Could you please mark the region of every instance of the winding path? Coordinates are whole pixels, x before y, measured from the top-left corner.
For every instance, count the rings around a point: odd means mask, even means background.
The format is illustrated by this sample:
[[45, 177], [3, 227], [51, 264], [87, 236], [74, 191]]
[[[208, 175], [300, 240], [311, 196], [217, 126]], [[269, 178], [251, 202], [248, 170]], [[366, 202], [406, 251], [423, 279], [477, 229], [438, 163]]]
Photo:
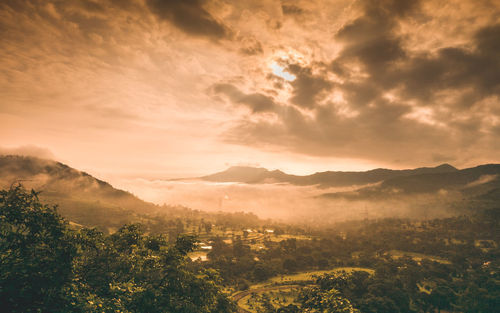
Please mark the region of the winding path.
[[[286, 289], [293, 288], [302, 288], [306, 286], [302, 285], [280, 285], [278, 286], [264, 287], [255, 289], [251, 289], [244, 291], [243, 291], [232, 296], [234, 301], [238, 304], [238, 301], [247, 296], [253, 293], [257, 293], [270, 291]], [[238, 313], [253, 313], [249, 311], [238, 306]]]

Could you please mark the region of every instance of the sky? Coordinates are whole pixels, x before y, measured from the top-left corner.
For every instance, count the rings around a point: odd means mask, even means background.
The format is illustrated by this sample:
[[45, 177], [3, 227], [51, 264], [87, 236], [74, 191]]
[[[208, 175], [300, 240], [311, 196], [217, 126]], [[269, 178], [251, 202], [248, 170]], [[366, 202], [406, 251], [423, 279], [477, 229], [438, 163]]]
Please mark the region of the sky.
[[498, 162], [500, 148], [500, 2], [493, 0], [434, 0], [430, 1], [400, 0], [321, 1], [277, 0], [234, 1], [226, 0], [81, 0], [67, 1], [3, 0], [0, 4], [0, 152], [16, 152], [54, 158], [99, 177], [117, 182], [125, 178], [155, 179], [204, 175], [235, 165], [259, 166], [299, 174], [328, 170], [364, 170], [377, 167], [410, 168], [448, 163], [461, 167]]

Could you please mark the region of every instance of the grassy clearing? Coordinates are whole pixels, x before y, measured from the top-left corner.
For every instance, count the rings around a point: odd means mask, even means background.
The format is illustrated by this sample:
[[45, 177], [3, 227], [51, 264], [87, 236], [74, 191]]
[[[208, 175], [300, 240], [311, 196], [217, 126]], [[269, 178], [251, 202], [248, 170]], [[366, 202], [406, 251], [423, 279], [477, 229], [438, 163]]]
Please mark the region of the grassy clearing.
[[256, 251], [264, 249], [265, 247], [263, 243], [258, 243], [254, 244], [249, 244], [250, 248], [251, 249]]
[[188, 253], [188, 257], [193, 261], [195, 261], [199, 259], [202, 261], [207, 261], [207, 252], [201, 251], [196, 251]]
[[270, 241], [276, 242], [280, 242], [284, 240], [290, 239], [303, 240], [312, 240], [312, 238], [311, 236], [299, 235], [294, 235], [285, 234], [281, 235], [271, 235], [267, 237]]
[[326, 270], [310, 271], [287, 275], [279, 276], [272, 277], [269, 281], [272, 283], [284, 283], [297, 282], [312, 281], [314, 276], [319, 276], [324, 274], [337, 273], [335, 272], [345, 271], [349, 273], [355, 271], [364, 271], [373, 274], [374, 270], [366, 268], [354, 267], [341, 267], [330, 270]]
[[475, 240], [474, 243], [475, 246], [479, 248], [484, 252], [487, 252], [493, 249], [497, 248], [497, 243], [493, 240]]
[[451, 264], [451, 262], [445, 259], [435, 256], [411, 252], [408, 252], [396, 250], [392, 250], [387, 253], [389, 254], [394, 258], [399, 258], [404, 256], [408, 256], [412, 258], [413, 260], [417, 261], [421, 261], [424, 259], [430, 260], [436, 262], [444, 264]]
[[418, 286], [419, 291], [424, 293], [431, 294], [433, 288], [435, 288], [435, 283], [433, 282], [429, 282], [424, 280], [423, 282], [417, 283], [417, 288]]
[[[301, 287], [294, 286], [287, 288], [287, 285], [283, 286], [282, 284], [290, 284], [304, 282], [313, 282], [313, 276], [319, 276], [324, 274], [340, 272], [341, 271], [349, 272], [358, 271], [364, 271], [374, 275], [374, 269], [355, 267], [339, 267], [334, 269], [302, 272], [294, 274], [276, 276], [264, 282], [256, 284], [250, 286], [249, 290], [249, 294], [238, 300], [237, 305], [246, 310], [252, 312], [256, 312], [259, 305], [258, 299], [264, 295], [269, 296], [275, 306], [284, 306], [293, 303]], [[276, 289], [277, 290], [269, 290], [271, 288]], [[262, 289], [267, 289], [267, 290], [259, 291]]]
[[252, 293], [244, 297], [237, 302], [237, 306], [251, 312], [257, 312], [257, 310], [260, 306], [259, 299], [266, 297], [270, 299], [272, 304], [276, 307], [286, 306], [286, 305], [294, 303], [300, 288], [293, 287], [289, 288], [273, 291], [268, 291], [258, 292]]

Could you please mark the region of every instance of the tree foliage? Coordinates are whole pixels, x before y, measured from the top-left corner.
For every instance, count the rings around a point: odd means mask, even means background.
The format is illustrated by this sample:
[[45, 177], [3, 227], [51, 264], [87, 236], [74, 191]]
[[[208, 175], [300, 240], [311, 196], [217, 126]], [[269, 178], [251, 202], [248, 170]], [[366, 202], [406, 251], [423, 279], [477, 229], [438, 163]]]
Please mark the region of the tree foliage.
[[352, 306], [349, 300], [342, 295], [339, 291], [333, 288], [331, 289], [324, 289], [320, 287], [311, 287], [309, 288], [305, 288], [301, 293], [299, 297], [299, 301], [301, 302], [303, 308], [310, 312], [347, 313], [359, 313], [359, 311]]
[[62, 312], [69, 303], [65, 293], [72, 276], [72, 262], [76, 251], [73, 243], [67, 233], [65, 221], [56, 213], [56, 208], [43, 205], [38, 199], [37, 193], [33, 191], [27, 192], [20, 186], [16, 186], [8, 190], [0, 191], [0, 302], [5, 310], [12, 312]]
[[171, 312], [187, 313], [234, 312], [234, 305], [221, 290], [219, 277], [216, 271], [208, 269], [190, 270], [186, 262], [186, 254], [194, 248], [195, 238], [191, 236], [179, 236], [174, 245], [169, 245], [163, 236], [152, 236], [144, 234], [138, 225], [126, 225], [110, 236], [93, 229], [70, 230], [65, 222], [57, 213], [55, 208], [41, 204], [36, 192], [28, 192], [19, 185], [8, 190], [0, 192], [0, 301], [3, 309], [12, 312], [146, 312], [150, 313]]

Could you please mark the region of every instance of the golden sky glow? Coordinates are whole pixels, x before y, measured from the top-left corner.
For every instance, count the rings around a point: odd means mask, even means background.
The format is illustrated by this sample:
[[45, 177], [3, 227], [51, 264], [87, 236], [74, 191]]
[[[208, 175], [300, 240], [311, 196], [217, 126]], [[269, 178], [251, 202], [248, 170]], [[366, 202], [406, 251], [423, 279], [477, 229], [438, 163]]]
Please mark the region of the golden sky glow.
[[4, 151], [47, 152], [75, 167], [114, 181], [124, 177], [167, 178], [208, 174], [236, 164], [256, 165], [301, 174], [331, 169], [360, 170], [381, 166], [396, 168], [424, 166], [447, 162], [459, 167], [497, 161], [500, 149], [500, 4], [496, 1], [437, 1], [391, 0], [335, 1], [123, 0], [33, 1], [8, 0], [0, 2], [0, 148]]

